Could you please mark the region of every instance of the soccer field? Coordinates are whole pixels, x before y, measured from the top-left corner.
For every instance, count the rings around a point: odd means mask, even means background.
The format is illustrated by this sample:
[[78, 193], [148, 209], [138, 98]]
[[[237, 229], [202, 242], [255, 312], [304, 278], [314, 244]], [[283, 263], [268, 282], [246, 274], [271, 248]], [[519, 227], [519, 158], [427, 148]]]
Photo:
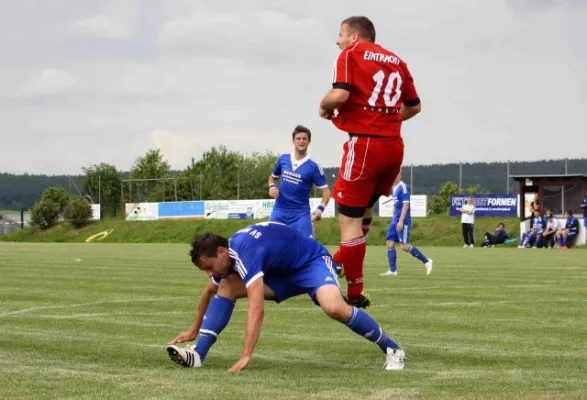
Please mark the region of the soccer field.
[[187, 256], [189, 245], [25, 244], [0, 243], [0, 399], [98, 398], [103, 399], [189, 398], [200, 399], [423, 399], [447, 398], [480, 399], [583, 399], [587, 394], [587, 257], [585, 250], [421, 248], [435, 262], [433, 275], [425, 277], [423, 265], [406, 253], [398, 254], [399, 276], [379, 277], [388, 267], [384, 247], [369, 247], [364, 280], [375, 304], [367, 310], [407, 352], [406, 369], [398, 372], [382, 370], [385, 358], [377, 347], [326, 316], [304, 295], [279, 305], [267, 302], [262, 334], [249, 369], [234, 375], [226, 370], [239, 359], [244, 337], [246, 298], [237, 303], [232, 320], [210, 352], [203, 369], [185, 369], [167, 359], [166, 342], [190, 326], [206, 276], [191, 265]]

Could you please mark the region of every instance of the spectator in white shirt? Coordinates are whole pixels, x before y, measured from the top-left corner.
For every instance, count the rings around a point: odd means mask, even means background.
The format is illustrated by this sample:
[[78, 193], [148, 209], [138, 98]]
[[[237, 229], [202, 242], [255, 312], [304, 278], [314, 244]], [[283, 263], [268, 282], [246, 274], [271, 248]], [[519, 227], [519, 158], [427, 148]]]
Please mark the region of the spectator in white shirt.
[[463, 206], [460, 210], [462, 213], [461, 221], [463, 238], [464, 240], [464, 248], [470, 247], [473, 248], [475, 243], [474, 236], [474, 219], [475, 207], [473, 204], [473, 198], [469, 197], [467, 200], [467, 204], [463, 205]]
[[546, 230], [543, 232], [544, 248], [554, 248], [556, 234], [562, 227], [558, 220], [553, 217], [553, 216], [550, 212], [547, 216], [547, 221]]

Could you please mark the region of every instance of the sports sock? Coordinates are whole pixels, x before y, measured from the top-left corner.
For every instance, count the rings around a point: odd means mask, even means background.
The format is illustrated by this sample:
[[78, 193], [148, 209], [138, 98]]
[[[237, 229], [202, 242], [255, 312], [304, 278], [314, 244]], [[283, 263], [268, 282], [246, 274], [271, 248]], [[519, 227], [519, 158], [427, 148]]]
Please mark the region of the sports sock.
[[397, 256], [396, 251], [394, 247], [387, 249], [387, 254], [388, 262], [390, 269], [391, 272], [396, 272], [396, 260]]
[[428, 262], [428, 258], [424, 256], [418, 248], [414, 246], [410, 245], [409, 248], [408, 252], [414, 257], [421, 261], [421, 262], [426, 263]]
[[372, 222], [372, 218], [363, 218], [362, 223], [362, 231], [364, 236], [366, 236], [370, 230], [371, 224]]
[[562, 237], [563, 241], [562, 239], [563, 245], [564, 247], [568, 246], [568, 237], [566, 236], [564, 236]]
[[534, 247], [540, 247], [542, 240], [542, 235], [538, 234], [537, 234], [534, 245]]
[[235, 305], [236, 304], [228, 298], [216, 295], [211, 301], [206, 312], [199, 334], [196, 344], [193, 349], [197, 352], [202, 362], [205, 359], [209, 350], [216, 341], [218, 336], [227, 325], [229, 321]]
[[340, 248], [339, 246], [339, 248], [335, 253], [332, 258], [334, 263], [338, 264], [342, 263], [342, 254]]
[[399, 345], [389, 338], [380, 326], [368, 314], [363, 311], [353, 307], [353, 312], [351, 318], [346, 324], [352, 331], [372, 342], [378, 345], [383, 352], [386, 353], [388, 348], [396, 349], [401, 347]]
[[563, 237], [561, 234], [558, 238], [558, 243], [560, 247], [563, 247]]
[[361, 237], [353, 240], [341, 243], [340, 248], [341, 254], [344, 261], [343, 267], [348, 286], [347, 289], [347, 296], [349, 300], [354, 300], [359, 298], [363, 289], [363, 264], [366, 252], [365, 237]]

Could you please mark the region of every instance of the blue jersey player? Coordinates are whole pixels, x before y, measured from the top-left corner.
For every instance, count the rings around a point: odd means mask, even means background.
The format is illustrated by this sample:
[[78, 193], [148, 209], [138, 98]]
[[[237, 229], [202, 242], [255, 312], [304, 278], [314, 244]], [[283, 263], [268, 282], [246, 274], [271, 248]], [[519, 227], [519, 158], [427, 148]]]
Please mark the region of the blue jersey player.
[[395, 244], [399, 243], [402, 250], [409, 253], [424, 263], [427, 276], [432, 272], [433, 260], [428, 258], [421, 253], [419, 249], [410, 244], [411, 217], [410, 204], [410, 188], [401, 179], [401, 171], [394, 181], [394, 185], [392, 190], [393, 212], [393, 217], [388, 229], [386, 236], [387, 254], [389, 266], [389, 270], [380, 275], [389, 276], [395, 276], [397, 273]]
[[563, 216], [566, 218], [566, 222], [564, 228], [560, 230], [556, 233], [557, 240], [561, 249], [568, 249], [571, 243], [570, 244], [569, 239], [571, 242], [577, 237], [579, 230], [579, 222], [577, 218], [573, 214], [572, 210], [568, 209]]
[[[330, 199], [331, 195], [322, 168], [306, 153], [311, 141], [311, 134], [310, 130], [298, 124], [292, 134], [292, 141], [294, 145], [294, 152], [290, 154], [284, 154], [279, 157], [268, 180], [269, 188], [269, 195], [276, 200], [269, 220], [273, 222], [280, 222], [298, 230], [308, 237], [313, 237], [313, 222], [320, 219], [322, 214]], [[322, 201], [315, 211], [311, 213], [309, 203], [311, 190], [314, 184], [322, 191]], [[278, 188], [277, 179], [281, 180]]]
[[[190, 255], [193, 263], [212, 278], [201, 295], [197, 314], [191, 329], [180, 334], [168, 344], [167, 351], [170, 358], [179, 364], [188, 367], [200, 367], [210, 349], [230, 320], [237, 299], [248, 296], [248, 307], [244, 346], [240, 360], [233, 365], [230, 371], [243, 370], [250, 362], [261, 331], [264, 313], [264, 300], [272, 300], [279, 303], [297, 295], [306, 294], [331, 318], [344, 324], [354, 332], [377, 345], [386, 356], [385, 370], [399, 370], [404, 368], [405, 353], [367, 313], [349, 305], [344, 301], [330, 255], [324, 246], [298, 231], [280, 223], [262, 222], [240, 230], [229, 239], [210, 233], [199, 235], [193, 239]], [[195, 345], [182, 348], [176, 344], [195, 339], [200, 332]]]

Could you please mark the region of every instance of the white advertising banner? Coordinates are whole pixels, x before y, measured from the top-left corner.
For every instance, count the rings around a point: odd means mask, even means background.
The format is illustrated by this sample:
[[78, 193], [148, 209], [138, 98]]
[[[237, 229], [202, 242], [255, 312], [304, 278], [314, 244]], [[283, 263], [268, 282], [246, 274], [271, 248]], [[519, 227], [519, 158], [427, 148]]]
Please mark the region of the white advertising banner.
[[[427, 195], [410, 195], [410, 211], [412, 217], [427, 217]], [[393, 217], [393, 198], [386, 196], [381, 196], [379, 199], [379, 217]]]
[[159, 203], [125, 203], [125, 216], [127, 221], [144, 221], [157, 220], [159, 217]]
[[92, 216], [91, 220], [95, 220], [94, 221], [102, 219], [100, 213], [101, 209], [100, 204], [91, 204], [92, 212]]
[[[261, 200], [215, 200], [205, 201], [206, 218], [213, 219], [219, 219], [238, 218], [242, 219], [251, 218], [260, 219], [269, 218], [275, 203], [275, 199], [263, 199]], [[331, 199], [328, 204], [323, 213], [323, 218], [331, 218], [335, 216], [335, 202]], [[321, 198], [311, 198], [309, 204], [312, 211], [321, 203]]]

